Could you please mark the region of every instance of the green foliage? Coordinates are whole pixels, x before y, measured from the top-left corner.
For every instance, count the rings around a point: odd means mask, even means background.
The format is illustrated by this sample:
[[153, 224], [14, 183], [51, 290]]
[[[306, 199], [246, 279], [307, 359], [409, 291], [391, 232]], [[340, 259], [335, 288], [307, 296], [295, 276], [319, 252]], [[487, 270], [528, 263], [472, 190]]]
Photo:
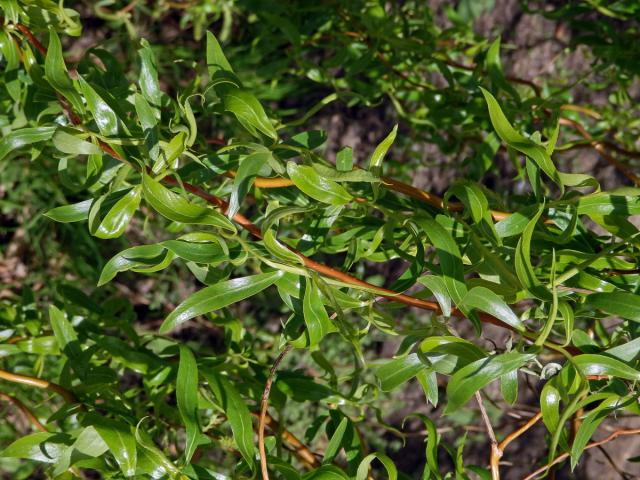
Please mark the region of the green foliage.
[[[548, 461], [566, 453], [573, 469], [600, 424], [622, 413], [638, 415], [640, 285], [638, 229], [631, 217], [640, 214], [640, 189], [631, 186], [603, 190], [595, 176], [573, 172], [559, 154], [576, 146], [592, 146], [633, 181], [632, 166], [603, 153], [607, 132], [628, 151], [640, 127], [637, 121], [624, 123], [611, 104], [602, 110], [591, 133], [579, 125], [577, 141], [563, 130], [580, 119], [564, 79], [541, 86], [509, 76], [503, 69], [500, 40], [473, 35], [473, 19], [483, 11], [469, 1], [445, 10], [450, 28], [440, 28], [426, 2], [347, 2], [343, 5], [243, 1], [193, 2], [178, 16], [180, 28], [193, 27], [193, 35], [164, 46], [137, 37], [145, 24], [164, 15], [167, 2], [97, 2], [94, 12], [114, 35], [81, 55], [69, 45], [82, 31], [81, 15], [62, 2], [2, 0], [0, 126], [1, 220], [16, 221], [0, 233], [15, 240], [20, 230], [33, 252], [29, 276], [0, 289], [0, 396], [27, 420], [6, 422], [0, 431], [0, 469], [20, 479], [41, 474], [68, 479], [95, 470], [104, 478], [256, 478], [265, 464], [275, 479], [410, 477], [394, 464], [394, 445], [380, 434], [381, 428], [404, 440], [406, 427], [388, 424], [387, 416], [416, 384], [423, 390], [425, 411], [409, 414], [427, 428], [421, 478], [489, 478], [489, 469], [469, 464], [464, 452], [466, 436], [447, 438], [436, 431], [441, 422], [469, 422], [466, 407], [476, 393], [498, 381], [506, 410], [519, 401], [524, 378], [541, 386], [536, 403], [547, 431]], [[342, 144], [334, 155], [326, 149], [327, 133], [317, 130], [313, 117], [330, 103], [367, 108], [383, 104], [395, 115], [360, 168], [362, 153]], [[457, 177], [441, 199], [404, 183], [421, 161], [411, 148], [427, 142], [444, 154], [459, 153], [466, 160], [450, 165]], [[626, 92], [611, 103], [618, 109], [632, 102], [627, 90], [638, 73], [619, 51], [633, 27], [616, 34], [603, 24], [614, 43], [586, 37], [599, 72]], [[626, 21], [638, 12], [633, 2], [576, 2], [540, 13], [555, 20], [588, 13]], [[505, 148], [520, 192], [493, 190], [482, 184], [483, 175], [502, 175], [495, 154]], [[380, 358], [377, 341], [394, 345], [393, 358]], [[267, 438], [259, 445], [258, 424], [267, 424]], [[260, 416], [266, 388], [271, 408]], [[572, 435], [572, 416], [583, 420]], [[277, 357], [286, 348], [294, 349], [289, 358]]]

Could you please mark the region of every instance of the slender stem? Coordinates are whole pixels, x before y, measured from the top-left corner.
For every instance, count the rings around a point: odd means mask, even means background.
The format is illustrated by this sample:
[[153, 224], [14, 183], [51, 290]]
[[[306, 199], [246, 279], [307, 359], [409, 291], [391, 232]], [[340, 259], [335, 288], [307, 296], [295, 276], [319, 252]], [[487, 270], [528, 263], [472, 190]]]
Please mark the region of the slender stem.
[[268, 404], [271, 387], [278, 367], [288, 353], [292, 348], [292, 344], [287, 344], [277, 357], [272, 366], [266, 382], [261, 401], [261, 406], [258, 430], [258, 442], [260, 458], [261, 469], [263, 480], [269, 480], [268, 468], [266, 452], [264, 443], [265, 437], [264, 433], [268, 408]]
[[[300, 462], [310, 469], [314, 469], [319, 468], [321, 464], [315, 454], [292, 433], [286, 429], [282, 428], [276, 420], [267, 412], [265, 416], [265, 425], [275, 434], [279, 434], [286, 448], [292, 452]], [[260, 418], [260, 412], [252, 412], [253, 416]]]
[[62, 396], [67, 403], [75, 403], [76, 399], [73, 393], [59, 385], [39, 378], [11, 373], [0, 369], [0, 379], [16, 383], [27, 385], [38, 388], [49, 390]]
[[478, 405], [488, 434], [490, 439], [491, 447], [490, 464], [492, 480], [500, 480], [499, 466], [499, 462], [503, 454], [502, 450], [499, 447], [492, 425], [485, 409], [480, 391], [475, 391], [475, 397]]
[[514, 440], [523, 434], [539, 421], [542, 417], [542, 412], [539, 412], [531, 418], [524, 424], [516, 430], [509, 434], [498, 446], [500, 450], [504, 452], [507, 446]]
[[[604, 439], [599, 441], [593, 442], [587, 445], [584, 449], [585, 450], [597, 447], [612, 441], [621, 436], [633, 435], [640, 434], [640, 429], [622, 429], [614, 432]], [[553, 466], [563, 461], [570, 456], [569, 451], [558, 456], [552, 461], [522, 479], [525, 480], [533, 480], [539, 475], [545, 472]]]
[[589, 133], [579, 122], [565, 118], [560, 118], [559, 122], [564, 125], [567, 125], [572, 127], [586, 140], [591, 144], [592, 148], [598, 152], [609, 164], [613, 166], [630, 180], [637, 186], [640, 186], [640, 178], [625, 165], [620, 162], [609, 153], [603, 143], [596, 140]]
[[[558, 297], [557, 288], [554, 286], [552, 289], [552, 303], [548, 318], [546, 323], [541, 333], [535, 343], [536, 346], [542, 346], [545, 342], [550, 334], [553, 328], [557, 316], [558, 306]], [[555, 250], [553, 250], [553, 260], [551, 276], [551, 284], [555, 285], [556, 267], [555, 258]]]
[[338, 99], [338, 95], [334, 91], [334, 93], [328, 95], [322, 99], [309, 110], [305, 115], [298, 119], [287, 123], [282, 125], [278, 128], [293, 127], [301, 125], [307, 122], [308, 119], [310, 118], [327, 105]]
[[619, 247], [624, 245], [624, 243], [620, 244], [614, 243], [605, 248], [597, 254], [581, 263], [557, 276], [554, 281], [547, 285], [550, 288], [554, 288], [564, 283], [579, 273], [597, 260], [611, 253]]
[[48, 432], [48, 430], [29, 409], [25, 404], [15, 397], [4, 393], [0, 392], [0, 400], [2, 400], [12, 404], [18, 409], [28, 422], [32, 424], [36, 429], [42, 432]]

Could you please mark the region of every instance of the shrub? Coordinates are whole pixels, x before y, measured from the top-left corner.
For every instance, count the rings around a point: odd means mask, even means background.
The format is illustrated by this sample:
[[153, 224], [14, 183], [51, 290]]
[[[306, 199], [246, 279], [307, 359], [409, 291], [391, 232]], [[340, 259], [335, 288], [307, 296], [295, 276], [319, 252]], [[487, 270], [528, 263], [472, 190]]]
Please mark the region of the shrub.
[[[402, 428], [384, 421], [417, 385], [424, 395], [423, 409], [406, 417], [412, 428], [427, 430], [423, 478], [499, 478], [501, 458], [512, 441], [542, 419], [547, 432], [547, 451], [536, 476], [568, 458], [573, 469], [601, 422], [625, 412], [638, 414], [638, 230], [630, 217], [640, 214], [640, 197], [635, 186], [603, 190], [596, 177], [557, 165], [558, 152], [577, 147], [591, 147], [632, 182], [638, 181], [627, 158], [635, 123], [608, 144], [580, 123], [580, 115], [596, 116], [602, 131], [621, 126], [613, 107], [601, 114], [570, 103], [570, 89], [511, 77], [501, 70], [500, 42], [474, 36], [462, 8], [448, 13], [454, 27], [441, 31], [423, 2], [405, 2], [388, 8], [371, 2], [332, 7], [276, 7], [241, 2], [221, 4], [225, 24], [252, 14], [264, 21], [243, 24], [243, 31], [277, 68], [250, 73], [253, 58], [244, 47], [228, 58], [212, 32], [204, 5], [190, 7], [181, 19], [193, 23], [196, 49], [172, 70], [174, 48], [136, 40], [136, 61], [106, 43], [92, 48], [74, 62], [65, 62], [66, 38], [81, 35], [80, 14], [51, 1], [0, 2], [5, 17], [0, 42], [3, 62], [1, 168], [10, 193], [6, 212], [29, 242], [42, 244], [20, 295], [10, 290], [0, 307], [3, 400], [12, 404], [20, 419], [2, 426], [2, 469], [19, 479], [37, 475], [65, 478], [95, 472], [106, 478], [251, 478], [258, 475], [294, 479], [399, 477], [388, 439], [379, 433], [385, 429], [403, 438]], [[315, 114], [338, 99], [368, 106], [388, 100], [401, 126], [391, 124], [364, 164], [347, 144], [332, 159], [323, 148], [327, 133], [310, 126]], [[440, 198], [393, 177], [409, 177], [418, 160], [392, 161], [393, 153], [421, 142], [436, 143], [444, 153], [470, 150], [457, 178]], [[483, 389], [499, 383], [495, 401], [506, 410], [518, 402], [524, 382], [536, 383], [535, 413], [522, 427], [511, 420], [500, 444], [493, 433], [498, 412], [485, 410]], [[447, 422], [462, 433], [466, 406], [478, 402], [489, 446], [483, 466], [473, 465], [464, 453], [466, 435], [447, 439], [437, 428]], [[490, 190], [480, 182], [486, 171], [500, 172], [493, 162], [500, 147], [505, 148], [517, 178], [526, 185], [520, 193]], [[123, 24], [130, 36], [138, 34], [130, 18], [133, 3], [113, 15], [97, 5], [113, 32]], [[615, 58], [602, 65], [616, 83], [631, 72]], [[395, 340], [393, 358], [380, 358], [376, 342]], [[474, 65], [453, 60], [469, 50], [475, 58]], [[638, 431], [618, 428], [606, 441]], [[563, 142], [562, 126], [579, 135]]]

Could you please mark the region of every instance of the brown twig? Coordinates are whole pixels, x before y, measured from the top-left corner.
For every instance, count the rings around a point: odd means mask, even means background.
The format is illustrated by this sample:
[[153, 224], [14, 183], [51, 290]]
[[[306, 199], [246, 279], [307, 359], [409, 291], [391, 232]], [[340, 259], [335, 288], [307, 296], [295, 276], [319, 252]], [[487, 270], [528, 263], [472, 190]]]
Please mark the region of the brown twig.
[[0, 369], [0, 379], [16, 383], [27, 385], [38, 388], [45, 389], [58, 394], [62, 396], [67, 403], [76, 403], [76, 398], [72, 392], [57, 384], [49, 381], [34, 377], [11, 373]]
[[[534, 90], [536, 96], [540, 97], [542, 93], [541, 87], [534, 82], [530, 80], [525, 79], [509, 75], [505, 75], [505, 79], [514, 83], [522, 84], [527, 86]], [[469, 71], [472, 71], [476, 69], [478, 65], [467, 65], [457, 62], [453, 60], [446, 56], [444, 62], [448, 65], [457, 68]]]
[[[446, 205], [442, 197], [417, 188], [389, 177], [381, 177], [381, 186], [389, 190], [406, 195], [440, 209], [446, 209], [453, 212], [464, 210], [464, 205], [456, 202], [450, 202]], [[273, 188], [281, 188], [293, 186], [294, 182], [288, 178], [276, 177], [255, 177], [254, 184], [256, 187], [268, 189]], [[492, 217], [496, 222], [505, 219], [512, 213], [495, 210], [491, 210]], [[236, 175], [236, 171], [230, 170], [223, 175], [233, 179]]]
[[516, 430], [510, 433], [499, 445], [499, 449], [504, 452], [506, 448], [510, 443], [523, 434], [539, 421], [542, 417], [542, 413], [538, 412], [537, 414], [532, 417], [524, 424]]
[[599, 113], [589, 108], [572, 104], [564, 104], [560, 106], [560, 110], [570, 111], [574, 111], [585, 114], [593, 118], [598, 120], [602, 118]]
[[16, 24], [16, 29], [26, 36], [29, 42], [44, 56], [46, 56], [47, 52], [46, 48], [42, 44], [33, 34], [28, 27], [22, 24]]
[[[285, 447], [293, 453], [296, 457], [307, 469], [312, 469], [318, 468], [321, 464], [318, 459], [316, 454], [314, 453], [292, 433], [286, 429], [281, 428], [280, 424], [267, 412], [265, 419], [265, 425], [275, 434], [280, 435]], [[259, 418], [261, 413], [252, 411], [252, 415]]]
[[622, 269], [613, 269], [608, 272], [608, 275], [612, 276], [623, 275], [631, 275], [640, 274], [640, 268], [635, 268], [637, 269], [630, 269], [626, 270]]
[[620, 476], [624, 480], [632, 480], [632, 477], [628, 473], [623, 471], [616, 463], [614, 460], [602, 445], [598, 445], [597, 448], [607, 460], [611, 466]]
[[48, 430], [29, 409], [26, 405], [17, 398], [7, 394], [0, 392], [0, 400], [5, 401], [12, 404], [23, 416], [26, 420], [30, 423], [38, 430], [42, 432], [48, 432]]
[[485, 409], [480, 391], [479, 390], [475, 392], [475, 397], [481, 413], [487, 432], [489, 436], [491, 445], [490, 464], [492, 480], [500, 480], [499, 463], [503, 453], [498, 444], [492, 425]]
[[269, 480], [268, 467], [265, 445], [264, 444], [264, 433], [270, 392], [277, 369], [280, 364], [292, 348], [292, 344], [287, 344], [277, 357], [272, 366], [266, 382], [261, 401], [261, 406], [258, 429], [258, 443], [260, 458], [261, 469], [263, 480]]
[[635, 184], [635, 185], [640, 186], [640, 178], [625, 165], [620, 162], [608, 152], [603, 142], [594, 139], [592, 135], [579, 123], [573, 120], [566, 118], [560, 118], [559, 120], [560, 124], [573, 127], [583, 138], [589, 142], [593, 149], [597, 151], [607, 162], [619, 171]]
[[[621, 429], [614, 432], [604, 439], [599, 441], [593, 442], [585, 446], [584, 450], [586, 450], [600, 446], [612, 441], [621, 436], [640, 434], [640, 429]], [[570, 456], [570, 453], [566, 452], [557, 457], [551, 462], [523, 478], [523, 480], [532, 480], [549, 469], [551, 467], [560, 463]]]

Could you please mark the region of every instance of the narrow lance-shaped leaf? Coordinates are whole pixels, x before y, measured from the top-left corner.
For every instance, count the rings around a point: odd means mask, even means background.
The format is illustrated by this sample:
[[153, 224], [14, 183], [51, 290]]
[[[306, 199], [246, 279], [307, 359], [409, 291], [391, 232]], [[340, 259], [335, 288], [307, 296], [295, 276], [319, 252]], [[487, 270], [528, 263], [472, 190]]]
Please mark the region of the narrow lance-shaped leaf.
[[611, 292], [596, 293], [592, 294], [587, 297], [588, 303], [594, 307], [608, 314], [622, 317], [636, 322], [640, 322], [640, 295], [626, 292], [617, 291]]
[[517, 315], [513, 311], [497, 294], [487, 288], [479, 286], [472, 289], [466, 294], [461, 303], [469, 308], [476, 308], [493, 316], [501, 320], [508, 325], [519, 331], [524, 331], [524, 325]]
[[61, 43], [54, 27], [49, 25], [49, 42], [46, 55], [44, 68], [46, 77], [51, 86], [66, 98], [71, 104], [76, 112], [80, 113], [84, 112], [84, 106], [80, 96], [75, 89], [66, 67], [62, 52]]
[[90, 413], [85, 418], [85, 423], [94, 427], [108, 447], [115, 458], [124, 475], [129, 477], [135, 475], [137, 462], [137, 452], [135, 439], [129, 426], [119, 421], [113, 419], [109, 419], [95, 413]]
[[434, 408], [438, 406], [439, 400], [439, 395], [436, 371], [432, 369], [428, 370], [422, 370], [416, 374], [416, 378], [420, 384], [422, 388], [428, 402], [432, 404]]
[[531, 260], [531, 242], [537, 223], [543, 212], [543, 206], [541, 205], [536, 214], [528, 223], [524, 230], [516, 248], [515, 267], [517, 276], [523, 286], [536, 297], [542, 300], [550, 301], [552, 297], [551, 293], [541, 284], [536, 275]]
[[560, 402], [562, 398], [559, 390], [554, 381], [553, 380], [546, 383], [542, 390], [540, 397], [540, 404], [543, 422], [549, 431], [552, 435], [559, 426], [560, 416]]
[[626, 218], [631, 215], [636, 215], [640, 214], [640, 195], [627, 195], [604, 192], [599, 192], [581, 196], [577, 199], [578, 211], [578, 215], [599, 216], [618, 216]]
[[3, 160], [7, 155], [16, 151], [25, 146], [41, 142], [50, 140], [58, 128], [55, 126], [48, 126], [46, 127], [24, 128], [23, 129], [15, 130], [4, 136], [0, 141], [0, 160]]
[[100, 132], [104, 135], [110, 136], [118, 134], [118, 117], [114, 111], [85, 79], [79, 76], [78, 82], [81, 90], [87, 102], [87, 106], [93, 117]]
[[495, 86], [506, 91], [518, 102], [520, 102], [520, 98], [517, 91], [505, 78], [500, 57], [500, 48], [501, 38], [497, 37], [492, 43], [487, 51], [484, 64]]
[[557, 170], [545, 148], [529, 139], [525, 137], [515, 130], [507, 118], [504, 114], [497, 101], [490, 92], [480, 87], [486, 101], [491, 121], [494, 128], [501, 139], [511, 147], [523, 153], [532, 159], [551, 179], [561, 187], [563, 185]]
[[268, 152], [257, 152], [243, 158], [240, 163], [234, 179], [233, 186], [229, 202], [227, 213], [227, 218], [233, 218], [238, 211], [242, 202], [253, 184], [255, 178], [267, 163], [271, 154]]
[[307, 281], [303, 302], [303, 313], [309, 339], [309, 347], [313, 349], [327, 334], [336, 330], [328, 316], [321, 297], [319, 288], [314, 281]]
[[351, 172], [353, 169], [353, 151], [351, 147], [343, 147], [336, 155], [336, 169], [340, 172]]
[[397, 480], [398, 476], [397, 468], [391, 459], [385, 455], [376, 453], [372, 453], [365, 457], [358, 467], [356, 474], [356, 480], [366, 480], [369, 476], [369, 471], [370, 465], [375, 458], [380, 461], [386, 469], [388, 480]]
[[96, 228], [91, 229], [93, 235], [103, 239], [116, 238], [122, 235], [139, 205], [141, 197], [141, 190], [139, 186], [131, 189], [119, 200], [111, 208]]
[[342, 419], [336, 428], [325, 450], [323, 461], [324, 464], [331, 463], [339, 452], [342, 446], [342, 442], [349, 423], [348, 417], [343, 417]]
[[77, 136], [62, 130], [57, 130], [52, 139], [54, 146], [61, 152], [74, 155], [94, 155], [103, 153], [100, 147], [79, 137], [82, 132], [77, 132]]
[[460, 252], [456, 243], [450, 234], [437, 222], [429, 218], [421, 217], [416, 220], [428, 237], [433, 245], [436, 249], [442, 272], [444, 282], [451, 298], [459, 308], [463, 309], [462, 301], [468, 291], [464, 279], [464, 270]]
[[512, 371], [505, 374], [500, 377], [500, 387], [502, 395], [506, 402], [512, 405], [517, 401], [518, 395], [518, 373], [517, 369]]
[[302, 165], [298, 165], [293, 162], [288, 162], [287, 167], [287, 173], [296, 186], [303, 192], [318, 201], [333, 205], [343, 205], [349, 203], [353, 198], [344, 187], [333, 181], [322, 177], [311, 167]]
[[237, 391], [229, 381], [221, 375], [215, 372], [204, 370], [203, 373], [216, 397], [221, 403], [227, 417], [234, 436], [234, 440], [242, 456], [252, 469], [254, 468], [255, 454], [255, 449], [253, 439], [253, 431], [250, 411], [245, 402]]
[[444, 412], [449, 414], [461, 407], [479, 390], [491, 382], [508, 373], [523, 366], [527, 362], [536, 356], [532, 354], [524, 354], [517, 352], [510, 352], [503, 354], [478, 360], [467, 365], [455, 373], [451, 378], [447, 387], [447, 396], [448, 402]]
[[376, 369], [376, 374], [381, 383], [381, 389], [384, 391], [390, 391], [396, 388], [415, 376], [420, 372], [428, 368], [420, 359], [416, 352], [411, 354], [391, 360]]
[[228, 111], [234, 114], [243, 127], [253, 135], [259, 137], [258, 132], [259, 132], [274, 140], [278, 139], [277, 133], [274, 127], [257, 98], [250, 91], [240, 88], [230, 87], [225, 89], [222, 94], [224, 107]]
[[173, 257], [168, 257], [166, 250], [161, 244], [154, 244], [131, 247], [117, 254], [107, 262], [102, 271], [98, 283], [98, 287], [110, 281], [120, 272], [131, 270], [141, 272], [151, 272], [159, 270], [166, 267], [170, 262]]
[[168, 473], [173, 478], [177, 476], [180, 472], [179, 470], [154, 443], [146, 432], [140, 429], [144, 419], [142, 419], [138, 424], [135, 429], [134, 435], [138, 446], [140, 447], [139, 452], [139, 467], [142, 468], [142, 464], [148, 461], [152, 465], [151, 472], [161, 475]]
[[202, 224], [220, 227], [235, 232], [235, 228], [229, 220], [220, 213], [209, 208], [191, 203], [182, 196], [166, 188], [148, 175], [143, 175], [143, 190], [145, 200], [157, 211], [162, 215], [171, 220], [178, 222], [190, 224]]
[[[415, 417], [420, 419], [425, 425], [427, 433], [426, 458], [426, 464], [423, 473], [423, 479], [429, 479], [434, 478], [437, 480], [441, 480], [442, 477], [439, 471], [438, 460], [438, 451], [439, 437], [435, 423], [428, 416], [418, 413], [409, 414], [409, 417]], [[406, 417], [403, 423], [406, 421]]]
[[597, 376], [602, 375], [637, 381], [640, 380], [640, 372], [619, 360], [602, 355], [592, 354], [582, 354], [573, 357], [572, 362], [581, 373], [586, 376], [593, 375]]
[[141, 43], [142, 48], [138, 52], [140, 57], [141, 65], [139, 82], [143, 95], [150, 104], [155, 107], [159, 107], [161, 103], [162, 92], [159, 85], [157, 67], [157, 62], [155, 56], [151, 47], [147, 41], [143, 39]]
[[143, 131], [146, 148], [148, 149], [149, 155], [155, 166], [158, 162], [160, 154], [160, 149], [158, 127], [158, 120], [156, 117], [156, 112], [145, 98], [145, 97], [137, 93], [134, 96], [134, 104], [137, 116]]
[[79, 358], [82, 352], [78, 343], [78, 337], [70, 322], [66, 318], [64, 313], [55, 306], [50, 304], [49, 311], [50, 323], [57, 342], [60, 348], [70, 359]]
[[605, 350], [605, 352], [607, 355], [615, 357], [625, 362], [632, 362], [640, 353], [640, 337], [635, 339], [621, 345]]
[[0, 457], [9, 458], [22, 458], [47, 463], [57, 463], [64, 452], [66, 447], [72, 443], [71, 439], [67, 434], [43, 432], [37, 432], [22, 437], [13, 442], [0, 453]]
[[282, 270], [250, 276], [237, 278], [225, 281], [198, 291], [183, 302], [166, 318], [160, 328], [160, 333], [166, 333], [180, 324], [194, 317], [217, 310], [257, 294], [271, 285], [283, 275]]
[[93, 199], [89, 199], [78, 203], [56, 207], [44, 213], [45, 216], [57, 222], [66, 223], [77, 222], [87, 220]]
[[213, 77], [217, 71], [221, 69], [233, 73], [232, 68], [224, 54], [220, 45], [216, 37], [211, 32], [207, 32], [206, 55], [208, 72], [210, 77]]
[[197, 446], [201, 432], [200, 424], [198, 414], [198, 369], [193, 352], [186, 346], [180, 345], [180, 359], [178, 369], [176, 385], [176, 397], [179, 413], [186, 430], [185, 464], [189, 464]]
[[[396, 137], [398, 127], [396, 124], [388, 135], [375, 149], [370, 159], [369, 170], [375, 177], [380, 178], [382, 174], [382, 163], [384, 158]], [[376, 183], [372, 184], [375, 198], [378, 197], [380, 185]]]
[[451, 299], [447, 290], [447, 288], [442, 278], [431, 275], [426, 275], [417, 279], [417, 281], [427, 287], [434, 295], [442, 311], [442, 313], [445, 317], [449, 317], [451, 314]]
[[617, 395], [613, 395], [587, 414], [582, 420], [571, 447], [571, 470], [575, 469], [579, 459], [584, 451], [584, 448], [587, 444], [597, 428], [619, 405], [621, 398]]

